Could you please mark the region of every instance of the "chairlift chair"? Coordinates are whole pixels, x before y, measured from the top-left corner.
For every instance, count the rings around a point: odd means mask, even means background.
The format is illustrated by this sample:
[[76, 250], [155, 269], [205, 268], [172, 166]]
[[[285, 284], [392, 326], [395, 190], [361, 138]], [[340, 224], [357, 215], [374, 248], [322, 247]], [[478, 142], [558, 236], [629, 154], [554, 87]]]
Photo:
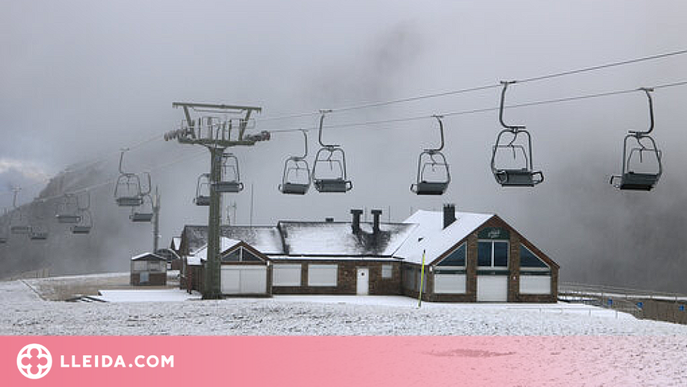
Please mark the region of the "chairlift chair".
[[33, 221], [31, 225], [31, 231], [29, 234], [29, 239], [33, 241], [43, 241], [48, 239], [49, 233], [49, 227], [46, 223], [45, 208], [45, 203], [38, 202], [34, 207], [32, 213]]
[[80, 221], [79, 216], [76, 214], [78, 210], [78, 202], [77, 196], [73, 194], [67, 193], [58, 202], [55, 216], [58, 223], [63, 224], [75, 224]]
[[[18, 193], [20, 190], [20, 188], [14, 188], [13, 207], [13, 211], [10, 215], [9, 225], [10, 233], [16, 235], [29, 235], [31, 232], [31, 226], [27, 222], [26, 216], [23, 213], [22, 208], [17, 206], [16, 202]], [[14, 218], [18, 218], [18, 225]]]
[[307, 138], [307, 133], [304, 129], [302, 133], [304, 137], [304, 152], [303, 156], [292, 156], [286, 159], [282, 179], [282, 183], [278, 186], [278, 190], [284, 194], [303, 195], [307, 193], [311, 184], [311, 180], [310, 169], [306, 159], [308, 153]]
[[91, 212], [90, 211], [91, 204], [90, 197], [90, 193], [87, 191], [85, 196], [77, 197], [77, 215], [79, 219], [78, 223], [73, 225], [71, 229], [72, 234], [89, 234], [93, 225]]
[[[516, 81], [506, 82], [502, 81], [503, 89], [502, 89], [499, 114], [499, 120], [504, 129], [500, 131], [497, 137], [496, 142], [492, 149], [491, 168], [493, 174], [496, 180], [501, 186], [508, 187], [532, 187], [544, 181], [544, 176], [542, 171], [534, 171], [532, 157], [532, 142], [530, 133], [522, 125], [507, 125], [504, 121], [503, 116], [505, 96], [508, 85]], [[512, 152], [515, 161], [520, 154], [522, 162], [518, 162], [519, 167], [498, 165], [497, 156], [509, 150]], [[520, 136], [524, 136], [525, 141], [517, 141]]]
[[[352, 181], [347, 179], [346, 162], [344, 150], [339, 145], [329, 144], [324, 144], [322, 140], [322, 132], [325, 115], [328, 111], [322, 110], [319, 125], [319, 135], [318, 139], [321, 146], [316, 155], [312, 171], [312, 178], [316, 191], [323, 193], [345, 193], [352, 189]], [[321, 164], [328, 164], [331, 174], [321, 173], [318, 174], [318, 165], [322, 171]]]
[[117, 205], [121, 207], [139, 207], [142, 203], [142, 193], [140, 177], [136, 174], [123, 171], [123, 159], [126, 149], [121, 151], [120, 157], [119, 168], [120, 175], [117, 180], [115, 186], [114, 195]]
[[[640, 88], [646, 94], [649, 104], [650, 128], [646, 131], [629, 131], [624, 139], [623, 146], [623, 150], [622, 171], [620, 175], [613, 175], [610, 180], [610, 184], [621, 190], [648, 191], [652, 190], [658, 182], [662, 173], [661, 151], [659, 150], [655, 141], [649, 134], [654, 130], [654, 124], [653, 103], [651, 93], [654, 89], [644, 88]], [[648, 172], [645, 171], [639, 172], [635, 160], [639, 160], [639, 164], [644, 163], [644, 153], [647, 153], [656, 162], [654, 171]], [[634, 141], [633, 145], [630, 144]]]
[[[418, 160], [418, 166], [416, 183], [411, 185], [410, 190], [418, 195], [442, 195], [446, 190], [450, 182], [450, 176], [449, 165], [445, 157], [441, 151], [444, 147], [444, 136], [442, 116], [437, 115], [432, 116], [438, 120], [441, 138], [441, 143], [439, 147], [434, 149], [426, 149], [420, 153]], [[441, 176], [436, 179], [436, 175]]]
[[90, 233], [93, 225], [92, 216], [89, 209], [81, 209], [78, 211], [80, 219], [79, 223], [72, 226], [71, 229], [72, 234], [77, 235], [82, 235]]
[[237, 157], [231, 153], [226, 153], [222, 155], [221, 176], [221, 180], [218, 182], [213, 182], [212, 186], [215, 191], [221, 193], [237, 193], [242, 191], [244, 187], [243, 183], [240, 180], [239, 163]]
[[206, 173], [202, 174], [198, 177], [197, 184], [196, 195], [194, 199], [194, 203], [198, 206], [210, 206], [210, 189], [211, 185], [210, 180], [210, 173]]
[[152, 196], [149, 194], [147, 194], [142, 197], [142, 205], [138, 207], [133, 208], [129, 218], [133, 222], [151, 222], [154, 216], [153, 207]]

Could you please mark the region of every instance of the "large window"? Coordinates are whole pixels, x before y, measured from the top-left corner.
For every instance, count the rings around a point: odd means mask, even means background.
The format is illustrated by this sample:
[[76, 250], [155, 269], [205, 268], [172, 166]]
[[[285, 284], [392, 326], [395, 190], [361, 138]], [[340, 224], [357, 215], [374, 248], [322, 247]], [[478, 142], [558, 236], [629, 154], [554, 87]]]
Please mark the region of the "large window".
[[262, 262], [262, 260], [254, 254], [248, 250], [243, 248], [244, 247], [240, 247], [225, 255], [222, 257], [222, 262]]
[[301, 286], [301, 264], [275, 264], [273, 267], [273, 286]]
[[308, 267], [308, 286], [337, 286], [338, 265], [332, 264], [309, 264]]
[[437, 264], [438, 268], [440, 267], [451, 268], [464, 268], [466, 260], [466, 245], [467, 244], [463, 243], [449, 254]]
[[504, 241], [478, 241], [478, 268], [506, 269], [508, 266], [508, 242]]
[[520, 246], [520, 267], [521, 271], [536, 272], [546, 272], [551, 271], [549, 267], [542, 259], [537, 256], [530, 250], [522, 244]]

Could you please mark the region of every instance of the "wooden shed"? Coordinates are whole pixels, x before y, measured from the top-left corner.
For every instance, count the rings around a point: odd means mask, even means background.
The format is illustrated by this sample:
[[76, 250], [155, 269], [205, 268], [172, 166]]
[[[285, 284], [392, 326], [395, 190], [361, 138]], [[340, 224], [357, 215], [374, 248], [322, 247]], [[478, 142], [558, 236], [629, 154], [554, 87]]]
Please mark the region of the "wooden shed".
[[131, 258], [131, 269], [130, 284], [134, 286], [162, 286], [166, 285], [167, 275], [167, 263], [164, 257], [149, 252], [135, 256]]

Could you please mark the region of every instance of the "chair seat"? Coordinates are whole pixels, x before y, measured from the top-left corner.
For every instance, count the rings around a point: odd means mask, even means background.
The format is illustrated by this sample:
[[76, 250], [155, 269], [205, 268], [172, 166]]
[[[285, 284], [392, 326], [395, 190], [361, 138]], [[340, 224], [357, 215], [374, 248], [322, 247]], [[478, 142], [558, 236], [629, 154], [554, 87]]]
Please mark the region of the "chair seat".
[[243, 188], [243, 184], [239, 182], [233, 181], [221, 181], [212, 185], [216, 192], [225, 193], [236, 193], [241, 192]]
[[306, 194], [309, 189], [309, 184], [287, 183], [286, 183], [281, 186], [281, 192], [285, 194], [289, 194], [302, 195]]
[[89, 234], [91, 229], [91, 226], [73, 226], [71, 229], [72, 233], [75, 234]]
[[134, 212], [134, 213], [130, 215], [130, 220], [133, 222], [149, 222], [151, 221], [153, 217], [153, 213], [142, 213]]
[[410, 188], [418, 195], [441, 195], [445, 192], [448, 187], [449, 182], [429, 182], [423, 181], [414, 185]]
[[329, 193], [344, 193], [351, 189], [352, 185], [350, 181], [345, 180], [341, 179], [316, 179], [314, 182], [315, 187], [318, 192]]
[[503, 186], [520, 187], [532, 187], [538, 183], [538, 181], [534, 179], [534, 174], [539, 174], [526, 169], [503, 169], [493, 173], [498, 183]]
[[123, 207], [136, 207], [140, 206], [143, 202], [142, 198], [138, 196], [135, 196], [131, 197], [120, 197], [116, 199], [117, 205]]
[[58, 214], [56, 216], [58, 223], [63, 224], [71, 224], [78, 223], [81, 219], [82, 218], [78, 215], [68, 214]]
[[197, 196], [194, 201], [197, 206], [209, 206], [210, 204], [210, 197], [208, 196]]
[[658, 181], [659, 175], [655, 174], [639, 173], [629, 172], [624, 174], [623, 174], [619, 188], [622, 190], [634, 190], [649, 191], [654, 188]]

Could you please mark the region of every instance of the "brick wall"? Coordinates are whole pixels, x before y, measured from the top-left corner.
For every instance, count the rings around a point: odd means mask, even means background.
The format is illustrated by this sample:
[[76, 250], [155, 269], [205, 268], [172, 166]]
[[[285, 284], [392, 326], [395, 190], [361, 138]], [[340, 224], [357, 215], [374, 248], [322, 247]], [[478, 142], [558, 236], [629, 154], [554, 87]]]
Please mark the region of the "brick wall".
[[[286, 261], [274, 261], [275, 264], [283, 263], [294, 264], [301, 264], [301, 286], [273, 286], [272, 289], [273, 294], [328, 294], [355, 295], [357, 291], [357, 268], [369, 268], [369, 295], [396, 295], [401, 294], [400, 285], [401, 276], [400, 263], [383, 261], [351, 260], [347, 261], [339, 260], [290, 260]], [[337, 277], [337, 286], [308, 286], [308, 264], [334, 264], [338, 265]], [[392, 264], [392, 277], [387, 279], [382, 277], [382, 264]]]

